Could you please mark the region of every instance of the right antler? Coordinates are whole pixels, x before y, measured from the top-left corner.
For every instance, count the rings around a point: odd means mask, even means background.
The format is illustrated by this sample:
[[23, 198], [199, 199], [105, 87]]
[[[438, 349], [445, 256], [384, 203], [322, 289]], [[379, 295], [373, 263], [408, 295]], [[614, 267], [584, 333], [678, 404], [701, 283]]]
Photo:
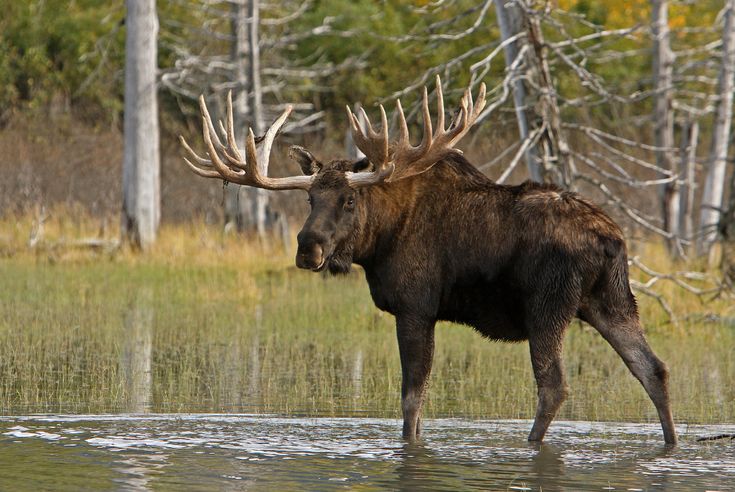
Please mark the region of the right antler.
[[[453, 147], [468, 131], [477, 119], [485, 105], [486, 84], [481, 84], [476, 103], [473, 101], [470, 89], [466, 89], [460, 103], [459, 113], [454, 117], [447, 130], [444, 126], [444, 104], [440, 78], [437, 74], [436, 79], [437, 105], [437, 128], [433, 132], [428, 102], [428, 92], [424, 86], [422, 109], [424, 129], [421, 143], [417, 146], [411, 145], [408, 128], [400, 100], [396, 102], [399, 125], [399, 136], [389, 153], [387, 117], [384, 108], [380, 105], [381, 115], [381, 128], [379, 132], [374, 131], [367, 116], [361, 107], [362, 115], [367, 123], [366, 133], [362, 130], [357, 116], [347, 107], [348, 116], [354, 141], [359, 149], [365, 154], [377, 170], [382, 170], [387, 175], [386, 180], [393, 181], [425, 172], [451, 152], [456, 151]], [[386, 172], [395, 168], [395, 172]]]
[[268, 176], [269, 157], [273, 142], [279, 131], [292, 111], [290, 104], [268, 130], [257, 147], [252, 129], [248, 130], [246, 141], [245, 159], [237, 145], [234, 130], [231, 91], [227, 98], [227, 128], [220, 127], [226, 135], [227, 147], [222, 144], [214, 127], [203, 96], [199, 98], [203, 129], [203, 137], [207, 147], [208, 159], [201, 157], [190, 147], [182, 136], [178, 137], [182, 145], [198, 165], [194, 164], [184, 156], [185, 161], [196, 174], [209, 178], [219, 178], [233, 183], [272, 190], [301, 189], [308, 190], [313, 182], [314, 176], [293, 176], [281, 178], [272, 178]]

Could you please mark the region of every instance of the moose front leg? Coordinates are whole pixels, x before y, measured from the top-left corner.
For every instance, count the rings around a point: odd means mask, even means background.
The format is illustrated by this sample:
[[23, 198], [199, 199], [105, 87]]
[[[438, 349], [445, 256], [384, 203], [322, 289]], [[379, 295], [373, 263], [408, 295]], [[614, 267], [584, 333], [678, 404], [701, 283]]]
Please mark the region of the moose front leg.
[[434, 344], [434, 334], [435, 320], [406, 316], [399, 316], [397, 320], [397, 331], [402, 371], [402, 390], [403, 438], [414, 441], [420, 434], [420, 416], [428, 378], [432, 367]]

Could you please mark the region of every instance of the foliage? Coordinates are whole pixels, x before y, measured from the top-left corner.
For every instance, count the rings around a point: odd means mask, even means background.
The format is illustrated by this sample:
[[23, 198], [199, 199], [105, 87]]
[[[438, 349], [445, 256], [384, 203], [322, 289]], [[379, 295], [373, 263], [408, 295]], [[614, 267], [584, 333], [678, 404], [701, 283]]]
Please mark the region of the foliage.
[[[124, 5], [96, 0], [35, 0], [24, 2], [0, 0], [3, 15], [0, 19], [0, 108], [41, 111], [55, 105], [64, 110], [75, 109], [88, 118], [115, 121], [122, 106], [122, 72], [124, 65]], [[492, 11], [473, 33], [453, 39], [431, 39], [431, 35], [441, 32], [462, 32], [472, 25], [476, 17], [477, 0], [458, 0], [437, 5], [428, 1], [370, 0], [315, 0], [295, 23], [305, 29], [323, 24], [324, 18], [333, 17], [332, 32], [310, 37], [293, 44], [279, 54], [296, 65], [312, 58], [338, 64], [348, 58], [364, 56], [365, 68], [337, 73], [330, 77], [326, 87], [317, 87], [318, 107], [340, 112], [343, 104], [359, 101], [372, 103], [406, 86], [431, 67], [455, 58], [472, 48], [499, 37]], [[208, 41], [205, 31], [218, 25], [226, 31], [228, 4], [214, 2], [208, 12], [194, 7], [194, 0], [159, 2], [160, 33], [159, 64], [164, 71], [176, 62], [178, 46], [197, 46], [200, 50], [216, 45], [220, 53], [227, 53], [227, 40]], [[610, 29], [646, 23], [650, 9], [647, 1], [623, 2], [615, 0], [562, 0], [559, 5], [573, 14], [582, 14], [591, 22]], [[672, 5], [671, 28], [711, 25], [721, 5], [717, 0]], [[632, 87], [648, 77], [649, 65], [644, 57], [631, 64], [605, 64], [602, 76]], [[263, 18], [284, 16], [297, 5], [284, 0], [269, 3]], [[180, 119], [180, 107], [166, 98], [162, 107]], [[315, 88], [316, 81], [305, 80], [301, 90], [307, 92]], [[561, 84], [574, 92], [575, 84], [562, 76]], [[306, 94], [288, 93], [289, 100], [302, 101]], [[292, 28], [285, 24], [280, 34], [286, 37]], [[621, 41], [621, 49], [630, 46], [629, 42]], [[461, 65], [466, 66], [477, 60], [469, 59]], [[199, 27], [195, 29], [182, 29], [183, 25]], [[501, 66], [493, 74], [503, 73]]]

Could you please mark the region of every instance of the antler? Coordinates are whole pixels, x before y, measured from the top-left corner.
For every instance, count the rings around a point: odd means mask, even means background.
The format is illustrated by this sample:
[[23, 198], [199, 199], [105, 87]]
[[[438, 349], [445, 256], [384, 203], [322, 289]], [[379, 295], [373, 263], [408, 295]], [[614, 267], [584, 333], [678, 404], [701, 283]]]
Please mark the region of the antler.
[[426, 87], [424, 87], [422, 109], [424, 127], [422, 141], [418, 146], [411, 145], [408, 128], [400, 100], [395, 103], [399, 121], [399, 132], [398, 139], [391, 147], [393, 152], [389, 152], [387, 120], [384, 108], [380, 105], [381, 115], [381, 128], [379, 132], [374, 131], [363, 109], [363, 117], [367, 123], [366, 132], [361, 129], [357, 116], [347, 108], [353, 138], [357, 146], [376, 167], [375, 173], [360, 173], [348, 176], [348, 180], [354, 181], [364, 174], [375, 175], [370, 178], [372, 183], [380, 174], [386, 180], [393, 181], [422, 173], [453, 151], [460, 152], [452, 147], [466, 134], [479, 116], [485, 105], [486, 88], [484, 82], [480, 87], [476, 102], [474, 102], [469, 88], [466, 89], [460, 103], [460, 109], [446, 130], [444, 126], [444, 104], [440, 78], [437, 74], [436, 79], [437, 105], [437, 128], [433, 132]]
[[244, 158], [235, 140], [231, 91], [227, 98], [227, 121], [225, 129], [219, 121], [220, 128], [226, 136], [227, 146], [223, 145], [216, 132], [203, 96], [198, 99], [202, 116], [203, 134], [209, 159], [201, 157], [191, 148], [182, 136], [179, 137], [181, 144], [198, 165], [194, 164], [184, 156], [185, 161], [196, 174], [204, 177], [222, 179], [233, 183], [272, 190], [301, 189], [309, 190], [314, 176], [293, 176], [281, 178], [272, 178], [268, 176], [269, 157], [274, 139], [292, 111], [292, 106], [288, 105], [284, 111], [268, 129], [257, 147], [252, 129], [248, 129]]

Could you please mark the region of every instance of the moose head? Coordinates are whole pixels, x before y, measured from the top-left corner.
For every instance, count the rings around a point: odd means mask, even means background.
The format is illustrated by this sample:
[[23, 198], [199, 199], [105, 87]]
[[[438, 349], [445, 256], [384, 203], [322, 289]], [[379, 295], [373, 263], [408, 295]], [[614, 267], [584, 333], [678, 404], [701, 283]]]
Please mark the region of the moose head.
[[400, 100], [396, 101], [396, 113], [399, 127], [397, 139], [390, 141], [386, 111], [380, 106], [381, 127], [376, 131], [362, 108], [362, 116], [366, 124], [364, 130], [357, 116], [347, 106], [347, 116], [354, 141], [366, 158], [355, 161], [336, 159], [323, 163], [301, 146], [292, 146], [288, 155], [299, 163], [304, 175], [276, 178], [268, 176], [269, 157], [274, 140], [293, 109], [289, 105], [257, 143], [252, 130], [248, 131], [244, 153], [238, 146], [235, 137], [231, 94], [228, 94], [226, 124], [219, 123], [222, 138], [218, 135], [203, 97], [199, 99], [202, 118], [203, 136], [209, 158], [200, 157], [180, 136], [181, 143], [193, 160], [184, 159], [195, 173], [204, 177], [221, 179], [233, 183], [272, 190], [302, 189], [308, 192], [311, 212], [297, 238], [296, 266], [315, 271], [329, 270], [332, 274], [347, 272], [351, 266], [356, 230], [359, 226], [358, 205], [361, 199], [360, 189], [400, 180], [423, 173], [450, 154], [459, 151], [453, 147], [470, 129], [485, 106], [485, 85], [481, 84], [476, 103], [468, 87], [461, 99], [459, 107], [449, 125], [445, 129], [445, 110], [440, 77], [436, 76], [437, 115], [436, 128], [433, 128], [428, 100], [428, 90], [424, 87], [422, 100], [423, 134], [421, 142], [417, 146], [411, 145], [408, 126]]

